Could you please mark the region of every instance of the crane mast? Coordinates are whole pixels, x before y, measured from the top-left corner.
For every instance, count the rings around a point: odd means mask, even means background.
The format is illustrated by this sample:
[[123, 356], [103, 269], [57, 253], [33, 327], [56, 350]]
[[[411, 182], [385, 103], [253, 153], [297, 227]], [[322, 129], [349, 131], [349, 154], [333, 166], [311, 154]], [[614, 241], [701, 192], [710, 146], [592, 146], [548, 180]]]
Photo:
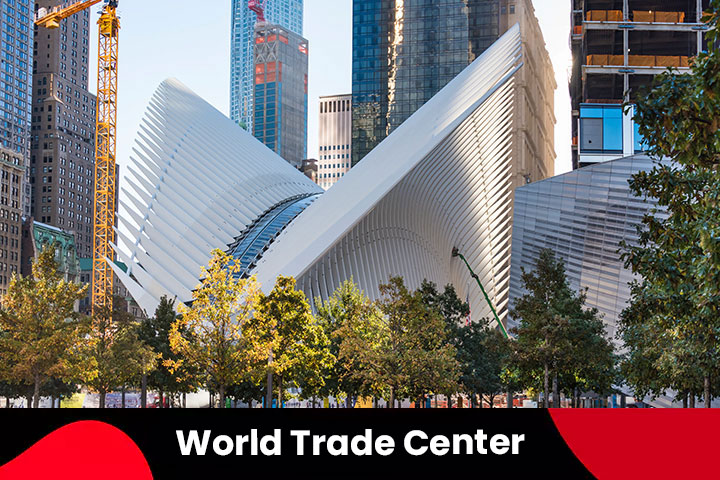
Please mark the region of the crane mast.
[[[99, 31], [97, 94], [94, 211], [92, 306], [93, 316], [96, 321], [100, 320], [99, 315], [110, 315], [112, 310], [113, 288], [113, 273], [110, 262], [114, 256], [111, 245], [115, 241], [116, 159], [117, 110], [118, 74], [118, 42], [120, 25], [117, 14], [118, 0], [106, 0], [98, 23]], [[35, 23], [46, 28], [58, 28], [61, 21], [83, 10], [99, 3], [104, 0], [88, 0], [76, 2], [72, 2], [50, 9], [42, 8], [38, 10]], [[109, 325], [108, 318], [104, 324]]]
[[118, 44], [120, 24], [117, 14], [117, 1], [110, 1], [104, 8], [98, 23], [99, 27], [97, 104], [96, 131], [94, 230], [92, 302], [93, 315], [112, 312], [113, 288], [113, 273], [110, 262], [114, 257], [111, 244], [115, 242], [116, 158], [117, 111], [118, 75]]

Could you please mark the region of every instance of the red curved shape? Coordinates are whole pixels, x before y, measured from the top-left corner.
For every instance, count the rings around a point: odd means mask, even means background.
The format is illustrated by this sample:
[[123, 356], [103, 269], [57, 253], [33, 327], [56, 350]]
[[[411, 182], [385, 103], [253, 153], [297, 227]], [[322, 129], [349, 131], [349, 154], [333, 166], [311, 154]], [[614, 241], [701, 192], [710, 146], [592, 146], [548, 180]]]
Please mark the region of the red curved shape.
[[142, 480], [152, 479], [150, 468], [141, 450], [124, 432], [108, 424], [95, 421], [81, 421], [62, 427], [43, 438], [15, 459], [0, 468], [0, 479], [69, 478], [97, 478], [105, 480], [135, 479]]
[[600, 480], [624, 478], [650, 479], [717, 478], [718, 473], [717, 450], [717, 433], [720, 428], [720, 412], [715, 410], [641, 409], [557, 409], [549, 411], [558, 430], [572, 451], [591, 473]]

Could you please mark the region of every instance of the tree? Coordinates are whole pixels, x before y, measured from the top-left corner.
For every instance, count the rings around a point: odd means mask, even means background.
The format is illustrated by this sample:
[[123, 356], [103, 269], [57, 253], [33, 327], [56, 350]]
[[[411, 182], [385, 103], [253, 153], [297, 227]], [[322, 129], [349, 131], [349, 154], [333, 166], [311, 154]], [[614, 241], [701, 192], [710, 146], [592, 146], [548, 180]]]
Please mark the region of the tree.
[[193, 292], [193, 297], [191, 306], [179, 305], [180, 314], [172, 325], [169, 335], [171, 352], [178, 357], [165, 359], [164, 363], [172, 374], [176, 374], [183, 369], [187, 372], [196, 372], [206, 385], [215, 385], [219, 394], [220, 405], [224, 406], [226, 393], [228, 387], [241, 381], [247, 373], [249, 364], [246, 354], [246, 342], [242, 332], [243, 324], [251, 320], [260, 292], [255, 277], [245, 279], [239, 277], [242, 268], [239, 261], [217, 249], [212, 252], [208, 267], [202, 269], [202, 282]]
[[90, 343], [85, 353], [85, 365], [81, 376], [85, 384], [100, 395], [99, 407], [105, 408], [106, 395], [117, 388], [123, 388], [141, 376], [150, 372], [154, 367], [155, 355], [152, 349], [139, 338], [139, 325], [131, 314], [125, 309], [125, 299], [114, 295], [112, 309], [98, 309], [94, 318]]
[[410, 293], [401, 277], [391, 277], [388, 284], [380, 285], [380, 291], [384, 298], [378, 304], [383, 317], [378, 347], [368, 352], [372, 356], [363, 362], [370, 367], [369, 372], [373, 383], [385, 386], [389, 391], [390, 408], [394, 408], [395, 398], [410, 398], [417, 401], [427, 393], [449, 391], [457, 381], [459, 374], [455, 348], [449, 344], [449, 336], [445, 321], [436, 311], [425, 304], [419, 292]]
[[512, 352], [510, 342], [499, 330], [489, 328], [489, 323], [487, 319], [482, 319], [463, 327], [458, 330], [458, 359], [460, 363], [461, 374], [460, 379], [460, 389], [474, 399], [478, 393], [482, 402], [482, 394], [487, 395], [489, 403], [492, 409], [494, 397], [506, 390], [507, 386], [503, 374], [510, 360]]
[[[147, 385], [158, 390], [160, 395], [160, 406], [163, 407], [163, 398], [165, 393], [183, 393], [195, 390], [198, 381], [196, 372], [190, 368], [189, 364], [180, 365], [172, 374], [165, 361], [176, 362], [180, 360], [180, 356], [172, 351], [170, 343], [170, 331], [177, 318], [175, 310], [175, 301], [163, 295], [153, 317], [146, 319], [141, 322], [139, 333], [140, 339], [152, 348], [156, 356], [154, 369], [147, 378]], [[192, 343], [192, 339], [182, 326], [178, 333]], [[146, 393], [143, 389], [143, 398]]]
[[349, 406], [351, 397], [374, 395], [378, 393], [373, 384], [362, 374], [366, 369], [363, 360], [367, 352], [375, 351], [378, 344], [377, 334], [379, 330], [380, 314], [377, 308], [351, 279], [342, 283], [329, 299], [324, 302], [319, 298], [315, 301], [318, 306], [317, 318], [330, 342], [328, 351], [337, 359], [325, 374], [325, 388], [318, 393], [340, 397], [345, 396]]
[[540, 252], [534, 271], [527, 272], [522, 268], [522, 282], [526, 293], [518, 299], [510, 313], [520, 324], [516, 331], [515, 358], [526, 386], [539, 387], [544, 393], [543, 404], [546, 409], [549, 405], [550, 383], [552, 377], [553, 403], [556, 409], [559, 405], [560, 381], [577, 375], [581, 372], [588, 377], [587, 382], [600, 385], [599, 377], [613, 378], [614, 364], [613, 347], [605, 336], [605, 329], [596, 309], [584, 309], [586, 292], [573, 292], [568, 284], [563, 261], [555, 258], [552, 251], [545, 249]]
[[83, 342], [83, 336], [87, 329], [87, 321], [74, 310], [75, 302], [84, 298], [87, 287], [64, 280], [58, 270], [58, 265], [55, 259], [55, 248], [51, 245], [46, 245], [32, 266], [32, 276], [21, 278], [14, 274], [11, 280], [7, 295], [3, 298], [3, 307], [0, 313], [0, 357], [7, 366], [6, 379], [18, 383], [33, 384], [33, 408], [39, 408], [40, 390], [44, 382], [51, 377], [63, 379], [73, 376], [72, 359]]
[[268, 409], [272, 404], [273, 383], [277, 378], [278, 407], [282, 406], [284, 390], [289, 386], [299, 387], [303, 383], [316, 391], [324, 385], [322, 373], [331, 368], [335, 358], [329, 351], [329, 342], [321, 326], [316, 323], [304, 293], [295, 289], [295, 278], [279, 276], [273, 289], [268, 295], [260, 294], [256, 306], [255, 315], [245, 323], [243, 331], [254, 366], [254, 377], [257, 384], [266, 378], [266, 405]]
[[641, 278], [632, 284], [631, 306], [622, 314], [618, 334], [629, 350], [622, 364], [627, 380], [639, 393], [658, 395], [668, 388], [678, 389], [683, 395], [702, 392], [706, 407], [710, 407], [712, 398], [720, 389], [715, 381], [720, 375], [720, 224], [720, 84], [717, 80], [720, 73], [720, 55], [717, 29], [720, 12], [720, 1], [712, 0], [703, 21], [708, 25], [707, 38], [708, 51], [699, 54], [694, 60], [690, 74], [679, 75], [672, 70], [657, 76], [652, 89], [638, 96], [634, 118], [651, 156], [656, 159], [669, 159], [673, 162], [658, 162], [653, 170], [634, 175], [630, 182], [631, 189], [636, 196], [656, 199], [658, 207], [644, 217], [638, 246], [623, 245], [625, 265]]

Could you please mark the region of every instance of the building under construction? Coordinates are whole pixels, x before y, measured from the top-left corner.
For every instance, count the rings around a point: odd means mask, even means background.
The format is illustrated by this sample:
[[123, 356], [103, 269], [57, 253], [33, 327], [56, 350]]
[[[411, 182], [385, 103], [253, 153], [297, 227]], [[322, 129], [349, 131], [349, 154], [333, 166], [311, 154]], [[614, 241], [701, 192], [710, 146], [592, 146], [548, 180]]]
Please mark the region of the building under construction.
[[704, 35], [706, 28], [702, 23], [702, 13], [708, 6], [709, 0], [573, 0], [571, 41], [573, 54], [573, 68], [570, 86], [573, 121], [572, 134], [573, 168], [631, 155], [643, 151], [642, 142], [631, 119], [632, 112], [624, 113], [620, 104], [642, 92], [642, 87], [651, 85], [654, 76], [672, 67], [682, 73], [688, 72], [692, 58], [704, 49]]

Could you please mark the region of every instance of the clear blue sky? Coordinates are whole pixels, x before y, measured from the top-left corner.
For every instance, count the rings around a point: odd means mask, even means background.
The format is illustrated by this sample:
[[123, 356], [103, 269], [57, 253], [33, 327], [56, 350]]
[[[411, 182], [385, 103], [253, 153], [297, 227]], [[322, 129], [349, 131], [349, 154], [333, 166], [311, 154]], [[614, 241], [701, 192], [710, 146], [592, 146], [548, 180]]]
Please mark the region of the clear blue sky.
[[[194, 0], [164, 0], [142, 1], [119, 0], [121, 18], [118, 153], [118, 161], [122, 167], [127, 164], [140, 122], [148, 102], [160, 82], [169, 77], [176, 77], [224, 113], [228, 114], [229, 94], [229, 55], [231, 15], [230, 0], [212, 0], [201, 2]], [[310, 43], [308, 156], [317, 156], [318, 96], [351, 92], [352, 0], [305, 0], [305, 18], [304, 33]], [[569, 147], [569, 102], [567, 90], [567, 79], [570, 55], [568, 43], [569, 33], [570, 1], [533, 0], [555, 68], [559, 86], [556, 98], [556, 150], [558, 154], [556, 174], [570, 170]], [[91, 54], [91, 91], [95, 91], [96, 56]], [[97, 33], [94, 27], [91, 43], [95, 47]], [[96, 20], [98, 8], [94, 6], [92, 18]]]

